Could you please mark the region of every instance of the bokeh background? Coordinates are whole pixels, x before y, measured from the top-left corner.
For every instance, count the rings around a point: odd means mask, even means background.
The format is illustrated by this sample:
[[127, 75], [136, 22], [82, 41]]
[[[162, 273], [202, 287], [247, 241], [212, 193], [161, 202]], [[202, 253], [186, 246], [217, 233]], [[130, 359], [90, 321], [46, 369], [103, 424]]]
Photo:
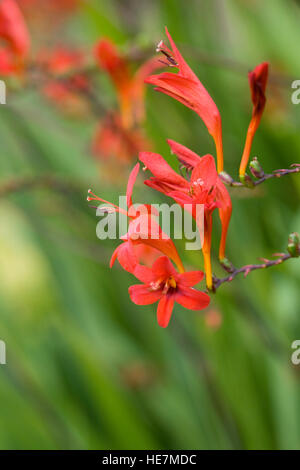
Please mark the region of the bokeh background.
[[[128, 175], [137, 158], [133, 156], [130, 165], [106, 169], [91, 155], [90, 144], [97, 121], [92, 113], [74, 116], [65, 113], [42, 96], [36, 88], [28, 86], [8, 92], [7, 105], [0, 107], [0, 338], [7, 343], [7, 365], [0, 366], [0, 448], [9, 449], [295, 449], [300, 447], [300, 368], [291, 364], [291, 342], [300, 338], [299, 260], [291, 260], [279, 267], [256, 272], [220, 287], [207, 312], [192, 312], [176, 307], [170, 326], [164, 330], [157, 326], [154, 306], [138, 307], [131, 303], [126, 290], [135, 280], [116, 265], [111, 271], [107, 263], [116, 243], [97, 239], [95, 231], [98, 220], [86, 201], [86, 190], [90, 187], [104, 198], [117, 203], [119, 194], [124, 194]], [[291, 103], [291, 82], [300, 78], [299, 47], [300, 3], [293, 0], [151, 0], [86, 0], [61, 22], [50, 18], [40, 27], [44, 4], [28, 16], [34, 48], [62, 43], [80, 46], [90, 52], [100, 37], [110, 37], [124, 53], [137, 48], [150, 57], [166, 26], [219, 107], [223, 121], [226, 171], [236, 176], [251, 110], [247, 71], [266, 59], [271, 65], [271, 77], [266, 110], [251, 153], [258, 156], [266, 172], [300, 161], [300, 107]], [[286, 249], [288, 233], [300, 230], [300, 178], [296, 175], [267, 182], [255, 190], [231, 191], [234, 208], [228, 243], [228, 256], [237, 267]], [[165, 138], [174, 139], [201, 154], [214, 152], [212, 139], [198, 116], [170, 98], [154, 92], [149, 85], [146, 100], [147, 116], [145, 130], [156, 151], [161, 153], [176, 167]], [[116, 97], [108, 78], [99, 72], [97, 94], [112, 110], [116, 105]], [[140, 176], [136, 189], [135, 200], [168, 201], [144, 186]], [[183, 245], [177, 244], [186, 266], [202, 268], [201, 253], [184, 252]], [[213, 246], [216, 253], [220, 230], [216, 217]], [[22, 178], [35, 181], [33, 185], [18, 185]], [[222, 274], [214, 257], [214, 272]]]

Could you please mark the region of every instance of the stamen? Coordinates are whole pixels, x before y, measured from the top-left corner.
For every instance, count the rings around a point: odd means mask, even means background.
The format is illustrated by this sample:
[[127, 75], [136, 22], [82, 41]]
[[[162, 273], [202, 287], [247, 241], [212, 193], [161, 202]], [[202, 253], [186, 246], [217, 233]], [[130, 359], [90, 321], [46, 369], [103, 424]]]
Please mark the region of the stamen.
[[89, 189], [88, 192], [88, 194], [90, 194], [93, 196], [87, 196], [87, 201], [97, 200], [101, 201], [101, 199], [93, 193], [91, 189]]
[[161, 283], [161, 281], [159, 280], [155, 282], [151, 282], [150, 285], [150, 287], [152, 291], [156, 291], [160, 289]]
[[204, 184], [204, 183], [203, 179], [199, 178], [191, 184], [193, 184], [193, 186], [203, 186]]
[[160, 52], [162, 48], [164, 45], [163, 40], [162, 40], [157, 44], [156, 51], [156, 52]]
[[173, 52], [166, 46], [162, 40], [158, 43], [158, 44], [156, 48], [156, 52], [161, 52], [167, 59], [167, 63], [161, 60], [159, 61], [165, 65], [167, 65], [173, 67], [177, 67], [178, 65], [173, 55]]

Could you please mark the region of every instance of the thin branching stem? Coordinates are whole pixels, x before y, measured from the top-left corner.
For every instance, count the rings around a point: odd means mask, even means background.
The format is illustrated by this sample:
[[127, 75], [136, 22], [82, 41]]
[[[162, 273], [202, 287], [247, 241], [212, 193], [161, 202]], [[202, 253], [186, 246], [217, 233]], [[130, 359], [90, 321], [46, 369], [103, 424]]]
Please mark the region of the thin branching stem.
[[286, 253], [276, 253], [272, 256], [276, 256], [276, 259], [273, 260], [263, 259], [263, 263], [257, 264], [252, 264], [246, 265], [240, 268], [233, 269], [233, 270], [227, 277], [221, 278], [214, 277], [214, 282], [213, 284], [215, 292], [222, 284], [231, 282], [238, 274], [244, 274], [244, 277], [247, 277], [250, 272], [260, 269], [264, 269], [281, 264], [287, 260], [293, 258], [292, 254]]

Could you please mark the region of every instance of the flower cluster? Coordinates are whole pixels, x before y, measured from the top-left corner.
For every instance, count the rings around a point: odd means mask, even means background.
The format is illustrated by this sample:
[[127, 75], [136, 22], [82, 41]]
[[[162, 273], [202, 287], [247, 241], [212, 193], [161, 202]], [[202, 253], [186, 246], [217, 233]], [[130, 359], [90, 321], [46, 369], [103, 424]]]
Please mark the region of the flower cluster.
[[[239, 272], [245, 275], [254, 270], [277, 265], [292, 257], [299, 257], [299, 235], [291, 235], [287, 254], [275, 254], [276, 260], [265, 260], [263, 264], [249, 265], [235, 269], [226, 256], [226, 243], [232, 212], [231, 198], [225, 185], [253, 187], [270, 178], [300, 172], [299, 164], [295, 164], [289, 169], [276, 170], [269, 174], [265, 173], [255, 157], [249, 164], [254, 181], [246, 172], [251, 154], [252, 144], [265, 108], [269, 66], [267, 62], [261, 63], [248, 75], [252, 102], [252, 115], [247, 131], [239, 169], [239, 181], [234, 181], [232, 177], [224, 172], [224, 159], [221, 115], [216, 104], [202, 83], [184, 59], [166, 28], [166, 33], [170, 46], [161, 41], [156, 48], [162, 57], [150, 57], [137, 65], [131, 57], [121, 52], [109, 38], [103, 38], [98, 41], [90, 54], [78, 47], [55, 45], [33, 50], [28, 25], [32, 28], [33, 11], [37, 13], [35, 20], [42, 30], [46, 29], [45, 17], [55, 19], [58, 15], [61, 22], [80, 5], [80, 0], [18, 0], [0, 0], [0, 77], [4, 77], [13, 84], [29, 85], [38, 84], [43, 96], [63, 110], [82, 115], [86, 110], [93, 111], [97, 120], [97, 127], [92, 142], [92, 153], [103, 162], [119, 161], [126, 165], [138, 156], [144, 171], [151, 173], [144, 181], [145, 185], [169, 197], [192, 216], [201, 236], [204, 271], [186, 271], [173, 240], [160, 228], [156, 209], [153, 204], [135, 205], [132, 200], [133, 189], [140, 170], [140, 162], [135, 165], [129, 177], [126, 196], [127, 208], [119, 207], [97, 196], [89, 190], [88, 200], [106, 204], [100, 210], [110, 213], [119, 213], [128, 218], [128, 232], [120, 238], [120, 244], [111, 257], [111, 268], [117, 259], [122, 268], [134, 275], [141, 283], [129, 287], [130, 299], [139, 306], [158, 302], [157, 315], [159, 326], [168, 326], [175, 301], [188, 309], [201, 310], [207, 307], [210, 300], [209, 293], [217, 289], [222, 283], [231, 281]], [[215, 144], [215, 156], [208, 154], [201, 156], [178, 142], [167, 140], [171, 152], [179, 162], [179, 172], [175, 171], [161, 155], [152, 151], [152, 145], [144, 131], [145, 111], [144, 107], [146, 84], [154, 85], [155, 90], [170, 96], [195, 112], [204, 123]], [[214, 278], [211, 259], [213, 224], [213, 212], [217, 210], [221, 224], [218, 255], [220, 263], [229, 275], [220, 279]], [[93, 81], [94, 73], [106, 76], [115, 90], [117, 104], [114, 109], [103, 104], [99, 87]], [[194, 288], [205, 278], [206, 292]], [[167, 66], [170, 70], [154, 74], [158, 69]], [[203, 216], [199, 218], [199, 205]]]
[[[161, 41], [156, 49], [164, 55], [163, 64], [178, 70], [148, 76], [144, 82], [154, 85], [156, 90], [174, 98], [196, 112], [203, 121], [214, 140], [216, 148], [217, 169], [213, 155], [200, 156], [186, 147], [172, 140], [167, 141], [172, 153], [176, 156], [182, 168], [186, 170], [185, 175], [177, 173], [160, 154], [147, 151], [140, 151], [139, 159], [152, 176], [144, 181], [146, 185], [170, 197], [184, 209], [189, 211], [201, 231], [200, 222], [197, 217], [197, 207], [201, 204], [204, 208], [204, 237], [202, 249], [206, 282], [206, 286], [209, 291], [214, 289], [214, 284], [211, 261], [211, 245], [213, 222], [212, 215], [214, 210], [218, 209], [222, 229], [219, 248], [219, 259], [225, 268], [230, 269], [230, 264], [225, 255], [227, 234], [232, 212], [231, 198], [223, 182], [223, 148], [221, 116], [215, 103], [208, 92], [195, 74], [184, 60], [168, 31], [166, 30], [171, 49]], [[202, 271], [185, 272], [174, 244], [159, 228], [159, 239], [153, 239], [148, 229], [153, 212], [150, 205], [146, 215], [137, 211], [130, 215], [132, 204], [131, 195], [134, 182], [138, 172], [138, 163], [130, 175], [127, 191], [128, 215], [131, 219], [128, 232], [112, 257], [111, 266], [117, 258], [122, 267], [139, 279], [144, 284], [132, 286], [129, 290], [130, 297], [134, 303], [141, 305], [153, 303], [159, 299], [157, 315], [160, 326], [167, 326], [175, 301], [187, 308], [200, 310], [208, 305], [210, 297], [204, 292], [197, 291], [192, 287], [203, 279]], [[121, 116], [124, 127], [128, 126], [134, 116], [135, 108], [134, 91], [137, 83], [129, 80], [126, 65], [116, 54], [108, 42], [101, 42], [98, 47], [97, 51], [101, 64], [109, 73], [119, 93]], [[268, 75], [268, 63], [263, 63], [250, 72], [249, 77], [253, 106], [252, 118], [248, 131], [240, 168], [241, 181], [245, 178], [245, 172], [250, 155], [251, 145], [265, 106], [265, 92]], [[137, 244], [146, 246], [159, 251], [165, 255], [153, 261], [152, 268], [143, 264], [143, 249], [137, 253], [134, 248]], [[91, 193], [87, 199], [107, 202]], [[143, 238], [139, 228], [144, 225]], [[177, 265], [177, 272], [171, 260]], [[114, 210], [121, 211], [118, 207], [114, 206]]]
[[[210, 300], [208, 294], [191, 288], [203, 279], [203, 272], [199, 271], [186, 272], [174, 243], [168, 235], [164, 233], [155, 218], [156, 212], [155, 208], [148, 204], [135, 206], [132, 201], [132, 192], [140, 167], [139, 162], [131, 172], [128, 182], [126, 194], [127, 211], [95, 195], [89, 189], [88, 201], [103, 202], [109, 206], [101, 207], [102, 211], [113, 212], [120, 212], [127, 216], [129, 220], [128, 232], [122, 237], [122, 241], [112, 255], [110, 265], [112, 267], [117, 258], [124, 270], [132, 274], [144, 284], [132, 286], [128, 291], [133, 302], [139, 305], [147, 305], [159, 301], [157, 312], [159, 326], [166, 327], [169, 322], [175, 301], [189, 309], [200, 310], [208, 306]], [[171, 261], [177, 266], [176, 270]]]

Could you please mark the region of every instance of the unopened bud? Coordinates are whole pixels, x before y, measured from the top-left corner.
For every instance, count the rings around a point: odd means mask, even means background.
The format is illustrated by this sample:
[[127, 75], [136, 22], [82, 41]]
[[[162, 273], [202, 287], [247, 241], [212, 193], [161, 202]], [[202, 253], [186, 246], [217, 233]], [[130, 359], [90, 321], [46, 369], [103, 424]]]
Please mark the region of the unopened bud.
[[262, 178], [265, 174], [257, 158], [258, 157], [254, 157], [250, 163], [249, 166], [250, 166], [250, 170], [252, 174], [255, 178]]
[[246, 173], [245, 175], [240, 175], [240, 180], [243, 185], [251, 189], [255, 187], [254, 181], [252, 180], [250, 176]]
[[219, 176], [223, 183], [228, 184], [226, 185], [231, 185], [234, 181], [232, 177], [229, 174], [224, 171], [223, 171], [219, 173]]
[[223, 269], [229, 273], [233, 273], [235, 270], [234, 266], [233, 265], [230, 260], [229, 261], [226, 257], [222, 259], [220, 259], [220, 263], [223, 268]]
[[288, 245], [287, 249], [291, 256], [294, 257], [299, 257], [300, 255], [300, 237], [298, 233], [296, 232], [294, 232], [290, 234], [288, 240]]

